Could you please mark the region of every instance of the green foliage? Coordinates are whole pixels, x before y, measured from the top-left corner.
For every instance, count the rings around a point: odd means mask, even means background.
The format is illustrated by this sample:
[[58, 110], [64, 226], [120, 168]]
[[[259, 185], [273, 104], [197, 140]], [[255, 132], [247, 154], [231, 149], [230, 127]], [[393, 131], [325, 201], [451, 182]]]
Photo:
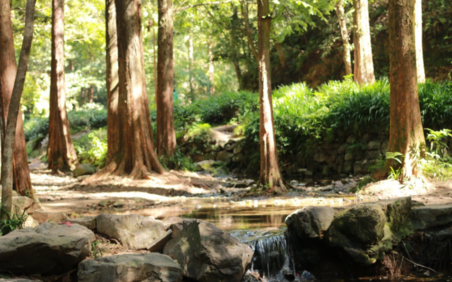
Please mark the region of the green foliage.
[[375, 180], [371, 177], [369, 176], [365, 176], [367, 177], [362, 178], [355, 187], [349, 191], [355, 193], [363, 189], [364, 187], [373, 182], [375, 182]]
[[74, 141], [74, 147], [81, 163], [88, 163], [94, 165], [98, 167], [104, 167], [106, 160], [108, 146], [107, 139], [107, 132], [106, 128], [102, 128], [91, 132], [85, 135], [79, 139]]
[[444, 181], [447, 180], [452, 179], [452, 157], [448, 153], [448, 147], [445, 138], [452, 137], [451, 130], [446, 129], [435, 131], [427, 128], [428, 132], [427, 139], [430, 143], [430, 150], [427, 154], [427, 157], [421, 160], [420, 163], [421, 164], [423, 173], [428, 177]]
[[160, 156], [158, 157], [160, 162], [166, 170], [167, 169], [174, 169], [181, 170], [196, 171], [196, 166], [190, 158], [185, 156], [182, 152], [181, 152], [179, 147], [177, 147], [176, 151], [173, 156], [172, 156], [168, 158], [164, 156]]
[[430, 151], [430, 156], [437, 161], [445, 157], [447, 153], [448, 147], [444, 139], [448, 137], [452, 137], [451, 130], [447, 129], [444, 129], [439, 131], [435, 131], [427, 128], [426, 130], [428, 131], [427, 139], [430, 143], [430, 147], [431, 153]]
[[[98, 104], [86, 104], [79, 110], [72, 111], [68, 112], [68, 118], [71, 131], [72, 134], [85, 130], [97, 129], [103, 127], [107, 126], [107, 110], [102, 106]], [[24, 122], [24, 129], [25, 137], [26, 141], [40, 137], [47, 136], [49, 128], [49, 124], [48, 117], [36, 117], [31, 119]]]
[[101, 248], [98, 246], [100, 242], [97, 240], [96, 240], [91, 243], [91, 255], [92, 255], [94, 259], [102, 257], [103, 255]]
[[[8, 219], [4, 220], [0, 220], [0, 236], [6, 235], [11, 232], [17, 229], [22, 229], [26, 220], [27, 220], [28, 216], [24, 210], [21, 214], [12, 213], [8, 215]], [[3, 213], [3, 210], [0, 206], [0, 208]]]

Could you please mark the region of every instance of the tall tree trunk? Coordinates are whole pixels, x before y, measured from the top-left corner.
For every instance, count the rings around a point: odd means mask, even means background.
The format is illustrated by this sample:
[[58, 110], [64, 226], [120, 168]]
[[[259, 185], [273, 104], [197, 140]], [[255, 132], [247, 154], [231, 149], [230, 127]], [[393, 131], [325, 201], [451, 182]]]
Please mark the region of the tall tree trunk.
[[214, 74], [214, 64], [213, 59], [214, 61], [214, 56], [212, 50], [213, 46], [213, 42], [209, 40], [208, 47], [209, 66], [208, 72], [210, 84], [210, 86], [209, 90], [210, 94], [215, 94]]
[[[413, 24], [415, 19], [414, 11], [415, 7], [415, 0], [389, 0], [389, 27], [390, 49], [390, 130], [389, 152], [399, 152], [405, 155], [403, 164], [406, 177], [416, 173], [416, 166], [413, 160], [410, 148], [419, 148], [420, 145], [425, 143], [421, 118], [418, 94], [416, 71], [416, 54], [414, 28]], [[388, 165], [392, 162], [389, 160]]]
[[156, 105], [157, 103], [157, 98], [156, 100], [158, 88], [158, 82], [157, 67], [157, 63], [156, 44], [155, 31], [153, 27], [152, 26], [152, 31], [153, 49], [153, 62], [154, 78], [154, 82], [155, 100]]
[[91, 84], [89, 90], [89, 103], [93, 103], [94, 93], [94, 84]]
[[[4, 147], [5, 141], [8, 113], [17, 71], [14, 44], [13, 33], [10, 9], [10, 1], [6, 0], [0, 0], [0, 112], [1, 110], [0, 119], [2, 126], [1, 130], [2, 138], [1, 146]], [[33, 197], [34, 195], [31, 183], [24, 133], [23, 128], [22, 112], [20, 108], [19, 109], [15, 138], [15, 144], [13, 164], [14, 170], [14, 187], [20, 195], [28, 195]]]
[[[12, 194], [14, 178], [13, 174], [14, 168], [14, 147], [16, 139], [15, 137], [20, 108], [20, 102], [23, 91], [26, 75], [33, 37], [34, 19], [35, 6], [36, 0], [27, 0], [26, 11], [25, 27], [22, 47], [19, 60], [19, 65], [15, 79], [11, 98], [8, 109], [7, 124], [6, 135], [2, 143], [3, 147], [2, 154], [2, 166], [1, 170], [2, 174], [2, 198], [0, 214], [0, 219], [7, 219], [12, 212], [17, 212], [12, 210]], [[6, 7], [1, 1], [0, 9]], [[3, 26], [0, 31], [0, 35], [3, 31]], [[4, 24], [2, 20], [0, 24]]]
[[251, 29], [249, 25], [249, 19], [248, 6], [246, 2], [247, 1], [243, 1], [240, 6], [241, 8], [242, 15], [244, 19], [245, 25], [245, 31], [248, 42], [252, 52], [257, 62], [259, 62], [258, 53], [254, 45], [253, 39], [252, 38]]
[[49, 142], [47, 152], [49, 166], [54, 172], [58, 170], [63, 171], [69, 171], [77, 162], [77, 156], [72, 142], [69, 124], [66, 109], [66, 93], [64, 63], [64, 0], [52, 0], [52, 51], [51, 74], [50, 109], [49, 124]]
[[415, 39], [416, 56], [417, 76], [417, 83], [425, 83], [425, 74], [423, 54], [423, 36], [422, 13], [422, 0], [415, 0], [415, 17], [414, 21], [415, 29], [415, 35], [414, 33]]
[[169, 156], [173, 155], [176, 149], [176, 142], [174, 125], [173, 106], [173, 89], [174, 74], [173, 51], [173, 5], [172, 0], [158, 0], [159, 27], [158, 28], [158, 64], [157, 68], [158, 72], [157, 110], [157, 151], [159, 155]]
[[336, 9], [336, 11], [340, 27], [342, 40], [343, 42], [343, 59], [346, 71], [346, 75], [348, 76], [348, 75], [352, 74], [352, 67], [351, 56], [350, 51], [349, 36], [347, 28], [347, 20], [345, 16], [343, 2], [342, 0], [339, 0]]
[[118, 54], [116, 18], [116, 9], [114, 0], [106, 0], [105, 18], [106, 20], [106, 74], [107, 96], [107, 130], [108, 150], [106, 163], [111, 163], [113, 159], [120, 151], [119, 142], [119, 128], [118, 130], [119, 123], [118, 100], [119, 93]]
[[369, 23], [368, 0], [353, 0], [355, 10], [354, 15], [354, 58], [355, 62], [354, 69], [354, 77], [356, 83], [363, 84], [370, 84], [375, 82], [371, 42]]
[[233, 12], [233, 14], [230, 31], [230, 37], [231, 55], [231, 59], [236, 73], [237, 81], [240, 89], [244, 88], [242, 87], [242, 82], [243, 84], [242, 77], [242, 73], [240, 68], [239, 59], [238, 41], [237, 29], [238, 21], [238, 10], [236, 6], [232, 4], [231, 4]]
[[[118, 118], [107, 126], [117, 126], [111, 129], [109, 136], [116, 136], [117, 145], [110, 148], [117, 150], [107, 153], [110, 157], [103, 171], [98, 174], [128, 175], [132, 178], [149, 178], [151, 170], [163, 174], [163, 168], [159, 162], [153, 148], [153, 139], [145, 81], [143, 50], [141, 27], [141, 0], [115, 0], [116, 10], [116, 19], [118, 50], [119, 88], [117, 107]], [[113, 22], [114, 15], [111, 5], [106, 19], [109, 24], [109, 36], [111, 44], [114, 37]], [[114, 59], [111, 55], [112, 71], [113, 72]], [[111, 106], [114, 111], [115, 102], [111, 102]]]
[[275, 45], [279, 59], [280, 63], [282, 68], [285, 69], [286, 65], [286, 61], [285, 54], [284, 50], [283, 45], [282, 43], [275, 43]]
[[274, 130], [274, 123], [272, 101], [271, 74], [270, 55], [270, 33], [271, 25], [270, 8], [269, 0], [258, 0], [258, 39], [259, 85], [260, 107], [260, 184], [269, 188], [268, 191], [279, 193], [285, 191], [285, 189], [280, 172], [279, 168], [276, 144]]
[[188, 42], [188, 68], [189, 78], [190, 94], [191, 100], [194, 101], [194, 86], [193, 69], [194, 53], [193, 38], [191, 30], [189, 35]]

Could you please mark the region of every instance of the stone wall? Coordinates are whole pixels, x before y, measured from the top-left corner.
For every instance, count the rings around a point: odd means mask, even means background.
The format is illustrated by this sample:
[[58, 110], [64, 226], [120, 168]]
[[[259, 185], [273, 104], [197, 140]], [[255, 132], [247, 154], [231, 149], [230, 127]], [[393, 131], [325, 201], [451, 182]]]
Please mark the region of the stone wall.
[[[389, 137], [385, 135], [375, 134], [365, 134], [361, 136], [348, 135], [337, 138], [335, 142], [325, 142], [313, 145], [311, 149], [298, 152], [296, 155], [285, 155], [279, 156], [281, 161], [284, 164], [281, 169], [284, 175], [298, 175], [308, 177], [308, 178], [314, 174], [318, 175], [329, 176], [345, 174], [367, 174], [372, 166], [378, 163], [379, 159], [382, 159], [388, 149], [388, 143]], [[196, 162], [208, 160], [221, 161], [234, 168], [248, 166], [247, 162], [250, 152], [246, 152], [243, 148], [244, 143], [242, 138], [235, 138], [225, 142], [220, 142], [210, 138], [204, 139], [196, 139], [180, 140], [181, 149], [184, 154], [191, 157]]]

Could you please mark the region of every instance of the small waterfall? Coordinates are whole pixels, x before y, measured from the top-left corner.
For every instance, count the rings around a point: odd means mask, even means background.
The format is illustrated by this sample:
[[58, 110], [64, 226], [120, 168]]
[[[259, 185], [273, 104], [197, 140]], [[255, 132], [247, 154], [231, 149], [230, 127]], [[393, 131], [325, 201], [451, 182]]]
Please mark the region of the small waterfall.
[[252, 241], [247, 243], [253, 250], [254, 254], [252, 262], [252, 270], [256, 271], [260, 273], [261, 277], [265, 277], [270, 280], [281, 281], [281, 278], [284, 276], [282, 272], [283, 268], [288, 265], [288, 261], [286, 261], [287, 256], [287, 246], [286, 239], [284, 235], [274, 236], [266, 237]]

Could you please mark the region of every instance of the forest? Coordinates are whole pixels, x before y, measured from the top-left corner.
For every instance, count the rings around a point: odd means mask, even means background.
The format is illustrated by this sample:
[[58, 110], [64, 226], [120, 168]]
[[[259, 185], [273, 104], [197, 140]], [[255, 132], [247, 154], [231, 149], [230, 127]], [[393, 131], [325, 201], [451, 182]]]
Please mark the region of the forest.
[[[9, 253], [19, 254], [22, 249], [13, 242], [10, 250], [0, 248], [0, 279], [39, 274], [42, 281], [142, 281], [128, 276], [110, 276], [87, 261], [119, 256], [130, 251], [143, 250], [169, 256], [177, 271], [159, 272], [154, 281], [313, 281], [314, 277], [331, 278], [317, 269], [328, 260], [353, 265], [344, 277], [354, 271], [368, 277], [413, 275], [414, 269], [402, 266], [407, 257], [415, 268], [448, 274], [444, 256], [450, 252], [450, 236], [442, 237], [434, 248], [443, 258], [424, 253], [426, 242], [417, 242], [417, 234], [452, 224], [450, 201], [452, 177], [452, 19], [452, 7], [448, 0], [257, 0], [173, 0], [0, 0], [0, 104], [1, 146], [0, 243], [27, 229], [71, 227], [80, 225], [93, 231], [86, 255], [79, 256], [76, 263], [40, 270], [39, 263], [23, 266], [8, 261]], [[201, 224], [215, 224], [227, 238], [212, 247], [240, 256], [240, 264], [222, 271], [193, 274], [193, 268], [183, 269], [191, 251], [177, 249], [175, 241], [192, 232], [192, 219], [202, 234], [216, 231]], [[154, 245], [138, 246], [105, 227], [124, 220], [127, 232], [151, 232]], [[250, 230], [257, 239], [263, 231], [267, 241], [250, 241], [238, 230]], [[347, 258], [324, 258], [331, 248], [340, 248]], [[376, 263], [384, 270], [374, 273], [358, 266]], [[232, 251], [227, 240], [240, 240], [241, 251]], [[224, 267], [209, 254], [208, 267]], [[230, 211], [228, 205], [240, 205], [244, 213]], [[207, 244], [209, 235], [200, 235], [199, 244]], [[275, 228], [279, 231], [267, 238], [267, 228]], [[404, 243], [414, 245], [412, 259]], [[136, 209], [137, 219], [123, 219]], [[186, 244], [196, 252], [202, 249], [195, 243]], [[157, 223], [148, 223], [142, 216], [152, 217]], [[344, 215], [338, 207], [348, 206]], [[96, 270], [107, 275], [99, 279]], [[89, 228], [92, 219], [98, 227]], [[307, 230], [306, 224], [319, 225]], [[124, 263], [122, 256], [114, 264]]]

